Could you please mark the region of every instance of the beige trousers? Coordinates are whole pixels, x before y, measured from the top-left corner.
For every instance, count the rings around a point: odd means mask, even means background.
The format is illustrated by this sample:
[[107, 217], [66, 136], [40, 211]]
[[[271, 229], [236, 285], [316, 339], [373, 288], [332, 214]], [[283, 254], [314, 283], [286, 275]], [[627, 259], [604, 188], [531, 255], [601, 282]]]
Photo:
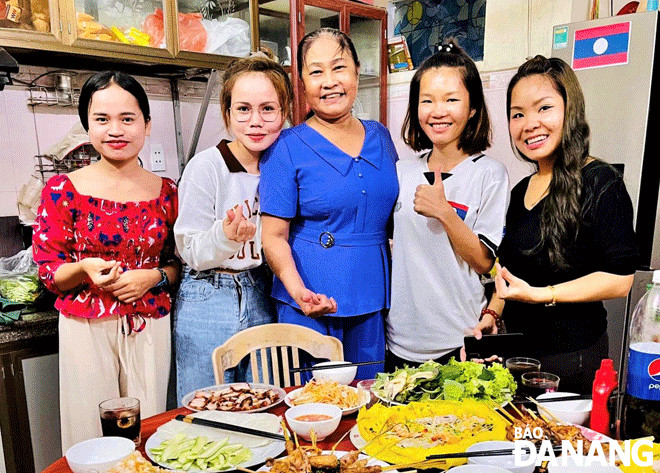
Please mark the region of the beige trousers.
[[126, 335], [122, 332], [122, 325], [126, 334], [130, 332], [125, 318], [112, 317], [97, 319], [59, 316], [59, 365], [62, 454], [74, 444], [87, 439], [101, 436], [100, 418], [98, 404], [106, 399], [125, 396], [139, 398], [142, 419], [165, 411], [171, 351], [170, 315], [157, 319], [147, 318], [144, 330]]

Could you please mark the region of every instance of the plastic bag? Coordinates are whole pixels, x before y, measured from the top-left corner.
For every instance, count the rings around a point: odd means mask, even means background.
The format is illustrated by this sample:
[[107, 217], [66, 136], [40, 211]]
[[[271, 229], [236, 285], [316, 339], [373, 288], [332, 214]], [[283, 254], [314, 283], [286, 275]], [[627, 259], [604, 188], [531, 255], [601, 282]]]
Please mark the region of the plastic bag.
[[[238, 18], [228, 17], [221, 21], [217, 20], [203, 20], [200, 13], [178, 13], [179, 46], [181, 50], [202, 52], [229, 56], [244, 57], [250, 53], [250, 28], [248, 22]], [[165, 48], [163, 11], [157, 8], [154, 13], [147, 16], [142, 25], [142, 31], [150, 36], [150, 46]]]
[[9, 301], [16, 303], [34, 303], [43, 292], [43, 287], [38, 277], [38, 268], [33, 259], [31, 247], [10, 257], [0, 258], [0, 296]]
[[84, 144], [90, 144], [90, 138], [80, 122], [77, 122], [58, 143], [56, 143], [50, 148], [46, 154], [50, 156], [53, 161], [60, 162], [64, 160], [70, 153]]
[[179, 13], [178, 18], [179, 42], [179, 46], [181, 50], [188, 51], [207, 52], [208, 33], [203, 24], [201, 13], [191, 13], [189, 14]]
[[[207, 31], [202, 23], [202, 17], [200, 13], [184, 13], [178, 12], [178, 21], [179, 46], [181, 50], [190, 51], [205, 52], [208, 40], [208, 36]], [[154, 47], [165, 48], [164, 27], [164, 19], [162, 9], [156, 9], [154, 12], [146, 17], [142, 25], [142, 31], [150, 36], [150, 45]]]
[[227, 17], [224, 21], [212, 20], [201, 20], [208, 34], [208, 41], [206, 47], [206, 52], [208, 53], [231, 56], [244, 57], [250, 53], [250, 28], [247, 22], [239, 18]]
[[20, 188], [17, 199], [19, 221], [23, 224], [29, 226], [33, 225], [35, 223], [37, 214], [41, 199], [41, 192], [44, 187], [43, 182], [38, 178], [34, 176], [31, 176], [30, 180]]
[[150, 45], [154, 47], [160, 47], [164, 39], [164, 21], [162, 9], [157, 8], [152, 14], [147, 15], [142, 25], [142, 31], [150, 36]]

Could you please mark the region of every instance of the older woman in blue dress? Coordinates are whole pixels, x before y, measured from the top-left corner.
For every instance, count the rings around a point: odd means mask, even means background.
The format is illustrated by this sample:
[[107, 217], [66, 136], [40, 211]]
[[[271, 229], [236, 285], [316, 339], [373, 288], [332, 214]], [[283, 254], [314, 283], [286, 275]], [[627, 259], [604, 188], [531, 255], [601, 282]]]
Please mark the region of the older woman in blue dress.
[[[378, 122], [358, 120], [351, 113], [358, 87], [359, 63], [354, 46], [345, 34], [329, 28], [322, 28], [306, 35], [298, 47], [298, 70], [312, 114], [304, 123], [282, 132], [281, 137], [262, 157], [260, 191], [263, 230], [262, 239], [266, 257], [275, 275], [272, 294], [275, 299], [279, 321], [307, 326], [327, 335], [335, 336], [344, 342], [344, 358], [352, 362], [382, 360], [385, 352], [382, 310], [389, 307], [390, 294], [389, 273], [389, 252], [386, 227], [398, 194], [395, 162], [398, 158], [388, 130]], [[361, 366], [356, 377], [368, 378], [383, 370], [383, 365]]]

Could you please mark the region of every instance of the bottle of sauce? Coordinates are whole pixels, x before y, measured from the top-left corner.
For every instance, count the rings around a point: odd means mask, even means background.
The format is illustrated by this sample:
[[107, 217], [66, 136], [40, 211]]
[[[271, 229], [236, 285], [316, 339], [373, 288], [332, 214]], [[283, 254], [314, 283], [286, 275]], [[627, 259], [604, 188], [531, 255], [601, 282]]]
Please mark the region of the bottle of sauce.
[[610, 427], [611, 423], [609, 407], [609, 400], [612, 393], [618, 384], [617, 377], [617, 373], [613, 367], [613, 361], [610, 359], [602, 359], [600, 368], [596, 373], [592, 393], [592, 408], [590, 420], [590, 428], [595, 431], [611, 437], [611, 431]]

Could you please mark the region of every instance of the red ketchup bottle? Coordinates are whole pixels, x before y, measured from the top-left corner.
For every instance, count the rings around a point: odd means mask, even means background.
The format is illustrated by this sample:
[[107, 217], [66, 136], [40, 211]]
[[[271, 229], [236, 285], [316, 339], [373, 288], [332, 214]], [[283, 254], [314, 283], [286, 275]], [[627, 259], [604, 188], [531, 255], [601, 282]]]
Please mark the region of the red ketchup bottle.
[[613, 361], [610, 359], [602, 359], [600, 368], [596, 373], [593, 385], [592, 398], [592, 408], [590, 420], [590, 428], [595, 431], [611, 437], [611, 430], [610, 425], [611, 421], [608, 406], [610, 396], [614, 390], [618, 386], [617, 377], [617, 373], [613, 368]]

